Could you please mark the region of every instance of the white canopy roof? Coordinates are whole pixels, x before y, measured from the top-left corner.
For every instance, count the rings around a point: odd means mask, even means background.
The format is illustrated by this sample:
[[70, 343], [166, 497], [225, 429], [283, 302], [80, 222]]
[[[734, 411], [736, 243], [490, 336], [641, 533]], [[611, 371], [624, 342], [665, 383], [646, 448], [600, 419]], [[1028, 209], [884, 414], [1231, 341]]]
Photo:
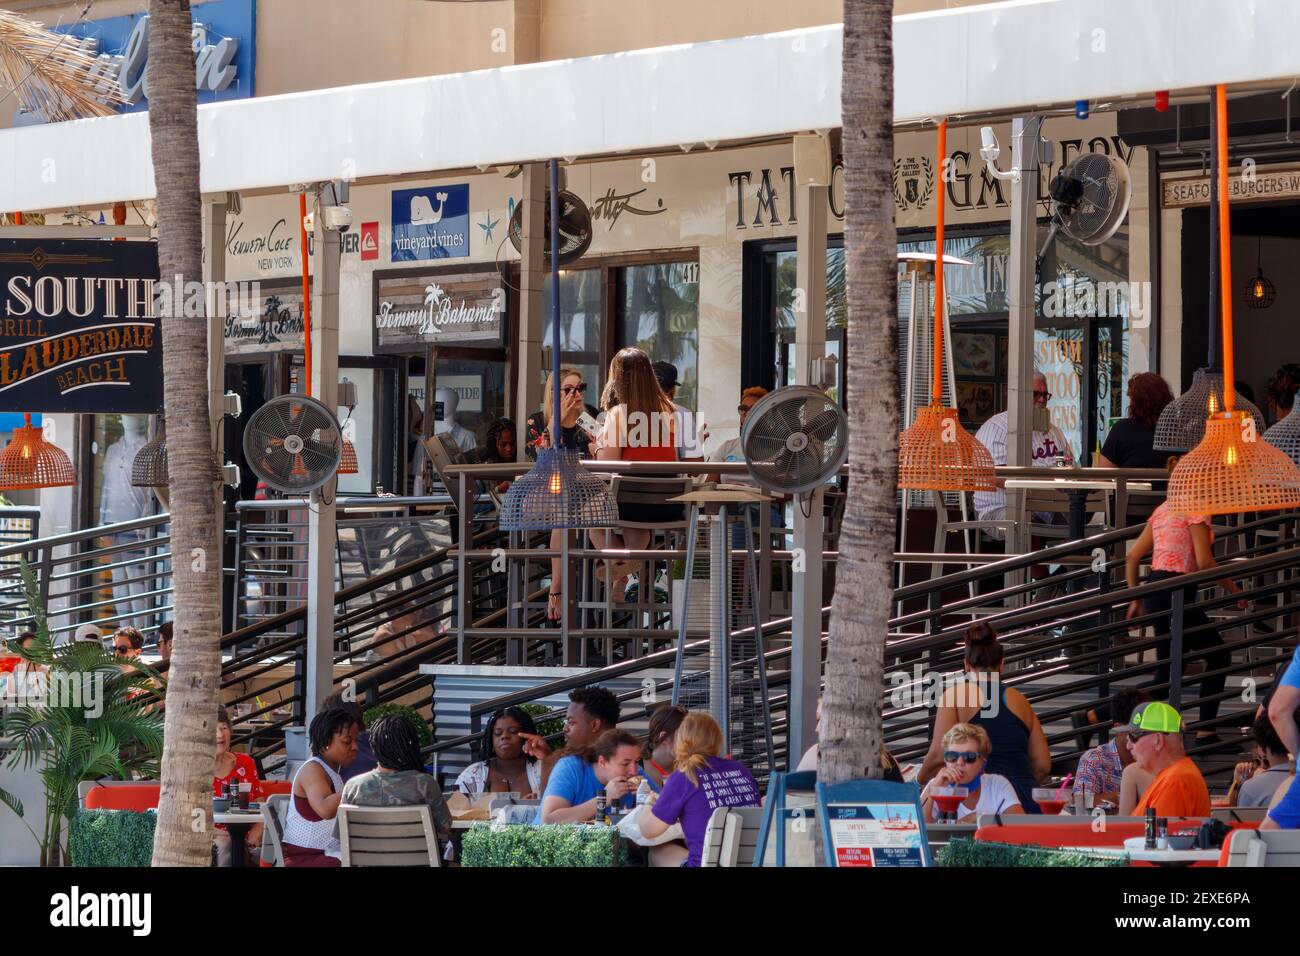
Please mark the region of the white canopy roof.
[[[826, 26], [783, 33], [203, 105], [199, 110], [202, 191], [248, 190], [339, 178], [386, 177], [559, 157], [595, 156], [766, 137], [839, 126], [841, 27]], [[903, 124], [940, 116], [969, 116], [1087, 99], [1094, 102], [1148, 95], [1157, 89], [1202, 89], [1214, 83], [1247, 84], [1300, 75], [1300, 46], [1294, 39], [1300, 0], [1013, 0], [1003, 3], [895, 17], [895, 122]], [[155, 194], [146, 113], [0, 131], [0, 210], [58, 209], [148, 198]]]

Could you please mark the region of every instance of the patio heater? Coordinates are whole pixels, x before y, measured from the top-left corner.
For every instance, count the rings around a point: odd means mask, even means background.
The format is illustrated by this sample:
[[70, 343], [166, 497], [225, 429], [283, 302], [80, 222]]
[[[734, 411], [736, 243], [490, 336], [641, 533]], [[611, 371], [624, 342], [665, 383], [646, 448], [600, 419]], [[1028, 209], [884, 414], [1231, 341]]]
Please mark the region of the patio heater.
[[[1235, 408], [1235, 390], [1226, 391], [1224, 411], [1212, 411], [1204, 425], [1204, 437], [1197, 446], [1182, 459], [1169, 478], [1168, 503], [1173, 512], [1189, 515], [1210, 515], [1300, 508], [1300, 470], [1286, 454], [1264, 440], [1256, 420], [1259, 412]], [[1216, 86], [1217, 139], [1216, 143], [1219, 229], [1218, 242], [1221, 321], [1224, 381], [1233, 382], [1233, 316], [1230, 241], [1230, 201], [1227, 178], [1227, 105], [1225, 84]]]
[[[1154, 432], [1153, 449], [1183, 455], [1197, 446], [1205, 436], [1207, 420], [1229, 407], [1253, 416], [1257, 430], [1264, 431], [1264, 420], [1257, 407], [1243, 398], [1233, 389], [1232, 402], [1225, 401], [1225, 368], [1220, 359], [1220, 329], [1215, 315], [1221, 315], [1225, 304], [1230, 310], [1231, 286], [1220, 283], [1220, 231], [1226, 231], [1226, 215], [1220, 210], [1219, 193], [1226, 190], [1219, 180], [1226, 182], [1227, 129], [1219, 126], [1221, 119], [1212, 109], [1209, 124], [1211, 145], [1210, 254], [1208, 266], [1209, 290], [1207, 366], [1194, 372], [1191, 386], [1161, 412]], [[1218, 156], [1221, 140], [1223, 159]]]
[[[915, 420], [899, 437], [898, 488], [903, 490], [958, 491], [991, 491], [995, 489], [994, 461], [988, 450], [961, 426], [957, 409], [943, 405], [943, 337], [945, 325], [944, 304], [944, 191], [940, 181], [937, 185], [936, 226], [936, 255], [934, 277], [934, 305], [931, 404], [916, 410]], [[938, 156], [941, 162], [946, 153], [947, 119], [940, 122], [938, 130]]]
[[[618, 512], [605, 481], [580, 466], [577, 452], [558, 447], [558, 441], [553, 440], [550, 447], [539, 451], [534, 467], [513, 483], [502, 501], [499, 512], [499, 527], [506, 531], [539, 531], [612, 527], [618, 525]], [[551, 274], [552, 364], [558, 368], [561, 354], [560, 265], [560, 196], [558, 159], [549, 162], [549, 233]], [[561, 418], [560, 388], [553, 388], [552, 428], [559, 430]]]

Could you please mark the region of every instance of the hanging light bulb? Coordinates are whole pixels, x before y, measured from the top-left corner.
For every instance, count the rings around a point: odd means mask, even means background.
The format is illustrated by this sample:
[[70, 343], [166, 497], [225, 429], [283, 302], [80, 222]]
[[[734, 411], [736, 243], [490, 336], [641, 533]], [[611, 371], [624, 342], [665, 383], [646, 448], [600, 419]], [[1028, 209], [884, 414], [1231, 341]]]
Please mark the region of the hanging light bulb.
[[1257, 239], [1257, 274], [1249, 283], [1246, 290], [1245, 300], [1247, 307], [1256, 310], [1268, 309], [1276, 299], [1276, 290], [1274, 284], [1263, 275], [1262, 268], [1262, 235]]
[[67, 453], [43, 438], [43, 427], [34, 427], [31, 422], [31, 414], [25, 414], [25, 424], [14, 430], [11, 440], [0, 454], [0, 490], [18, 490], [70, 486], [75, 483], [75, 473]]
[[[1261, 430], [1249, 411], [1234, 408], [1235, 391], [1224, 392], [1224, 412], [1212, 414], [1205, 424], [1204, 438], [1171, 472], [1167, 499], [1170, 510], [1177, 514], [1197, 516], [1300, 508], [1300, 470], [1283, 452], [1261, 439]], [[1231, 238], [1229, 198], [1227, 178], [1227, 111], [1226, 88], [1222, 83], [1216, 87], [1217, 128], [1223, 133], [1217, 137], [1220, 288], [1224, 381], [1231, 383], [1234, 369], [1230, 242]]]
[[[976, 490], [991, 491], [996, 488], [993, 457], [987, 448], [961, 426], [956, 409], [944, 406], [942, 402], [942, 369], [944, 286], [944, 190], [939, 187], [936, 211], [936, 242], [934, 300], [934, 327], [932, 401], [929, 406], [918, 409], [913, 423], [899, 436], [898, 485], [899, 489], [950, 491]], [[940, 122], [938, 130], [938, 157], [946, 157], [946, 119]]]

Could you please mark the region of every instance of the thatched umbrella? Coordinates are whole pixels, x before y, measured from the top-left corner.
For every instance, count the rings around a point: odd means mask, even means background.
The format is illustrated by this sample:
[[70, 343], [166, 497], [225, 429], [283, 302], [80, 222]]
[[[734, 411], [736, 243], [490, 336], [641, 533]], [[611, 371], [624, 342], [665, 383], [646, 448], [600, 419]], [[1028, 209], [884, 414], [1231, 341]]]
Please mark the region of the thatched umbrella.
[[38, 112], [51, 122], [112, 114], [121, 100], [120, 90], [113, 84], [106, 84], [96, 71], [96, 57], [81, 38], [48, 30], [41, 24], [9, 12], [0, 12], [0, 81], [16, 96], [21, 107], [30, 112]]

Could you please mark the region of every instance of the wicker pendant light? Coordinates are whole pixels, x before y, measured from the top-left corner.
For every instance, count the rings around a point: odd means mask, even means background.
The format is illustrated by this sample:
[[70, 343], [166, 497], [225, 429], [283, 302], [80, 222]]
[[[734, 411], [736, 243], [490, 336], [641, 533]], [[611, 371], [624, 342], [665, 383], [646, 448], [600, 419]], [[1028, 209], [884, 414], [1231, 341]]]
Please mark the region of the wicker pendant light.
[[1279, 450], [1299, 466], [1300, 464], [1300, 402], [1295, 402], [1287, 415], [1277, 422], [1264, 433], [1264, 440], [1271, 445]]
[[355, 447], [351, 441], [344, 439], [342, 444], [340, 465], [337, 473], [341, 475], [359, 474], [359, 464], [356, 452]]
[[[579, 464], [577, 453], [557, 447], [541, 450], [532, 469], [511, 484], [500, 506], [497, 524], [504, 531], [529, 531], [568, 528], [597, 528], [612, 527], [618, 524], [618, 513], [607, 484]], [[557, 378], [553, 399], [552, 420], [558, 433], [561, 420], [558, 372], [561, 363], [559, 261], [560, 253], [558, 160], [550, 161], [550, 216], [552, 339], [551, 355]]]
[[[1208, 417], [1203, 440], [1179, 463], [1170, 476], [1168, 503], [1173, 512], [1185, 515], [1209, 515], [1300, 508], [1300, 471], [1291, 459], [1263, 439], [1263, 434], [1249, 412], [1235, 408], [1235, 390], [1224, 393], [1225, 409]], [[1216, 87], [1220, 287], [1224, 382], [1232, 382], [1234, 368], [1229, 196], [1227, 178], [1227, 115], [1226, 88], [1222, 83]]]
[[[1192, 384], [1187, 391], [1165, 407], [1158, 418], [1153, 439], [1153, 448], [1158, 451], [1185, 454], [1198, 445], [1205, 433], [1207, 420], [1213, 415], [1222, 412], [1228, 405], [1224, 393], [1224, 372], [1210, 369], [1198, 369], [1194, 372]], [[1265, 427], [1263, 415], [1256, 406], [1243, 398], [1234, 389], [1232, 407], [1250, 415], [1255, 421], [1257, 430], [1262, 433]]]
[[25, 425], [14, 430], [10, 441], [0, 454], [0, 490], [20, 490], [70, 486], [75, 484], [75, 474], [68, 455], [55, 445], [43, 438], [43, 427], [32, 427], [30, 414], [25, 414]]
[[138, 451], [132, 463], [131, 486], [157, 488], [165, 487], [169, 484], [167, 451], [167, 442], [165, 429], [160, 427], [154, 437]]
[[[934, 328], [932, 402], [929, 406], [918, 409], [913, 423], [899, 436], [898, 485], [899, 489], [950, 491], [991, 491], [995, 489], [994, 461], [988, 449], [961, 426], [957, 410], [942, 405], [942, 379], [944, 284], [944, 189], [937, 183], [935, 276], [934, 283]], [[940, 122], [938, 130], [938, 157], [940, 168], [946, 154], [946, 119]]]

